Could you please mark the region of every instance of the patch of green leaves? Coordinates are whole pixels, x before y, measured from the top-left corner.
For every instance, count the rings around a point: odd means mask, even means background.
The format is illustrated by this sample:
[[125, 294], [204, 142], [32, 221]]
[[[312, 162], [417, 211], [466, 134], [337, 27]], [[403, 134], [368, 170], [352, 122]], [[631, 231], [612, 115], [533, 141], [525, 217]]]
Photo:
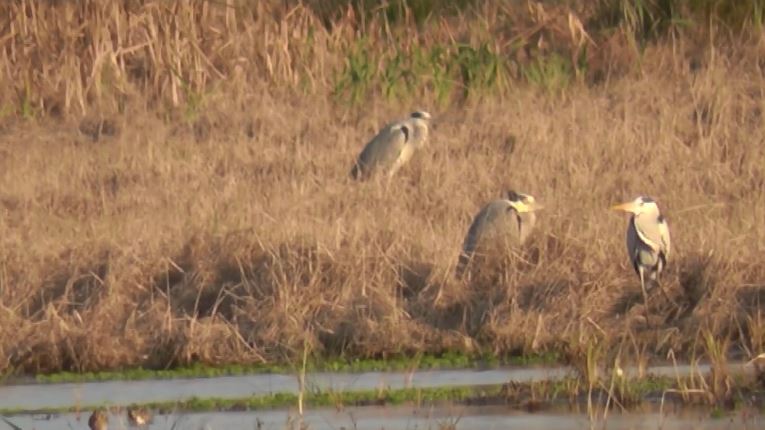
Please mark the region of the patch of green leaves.
[[558, 92], [569, 86], [574, 75], [574, 71], [570, 61], [564, 57], [555, 53], [553, 53], [546, 57], [538, 57], [522, 68], [524, 76], [529, 83], [550, 92]]
[[366, 40], [362, 38], [352, 47], [346, 57], [345, 68], [340, 74], [334, 87], [333, 94], [337, 97], [343, 98], [347, 95], [347, 101], [355, 105], [365, 97], [369, 89], [376, 74], [376, 62], [371, 55]]
[[507, 72], [503, 57], [495, 50], [488, 43], [484, 42], [475, 47], [468, 45], [458, 45], [456, 55], [453, 59], [455, 65], [459, 72], [465, 95], [470, 95], [470, 92], [476, 90], [484, 90], [497, 87], [502, 90], [507, 79]]
[[458, 87], [464, 97], [489, 90], [505, 89], [509, 81], [506, 58], [487, 42], [474, 46], [467, 44], [444, 45], [436, 44], [427, 48], [416, 44], [407, 50], [395, 48], [381, 54], [379, 62], [368, 53], [373, 49], [360, 41], [347, 55], [345, 66], [338, 76], [333, 93], [340, 101], [356, 104], [375, 92], [389, 99], [409, 100], [429, 92], [433, 94], [439, 103], [445, 103]]

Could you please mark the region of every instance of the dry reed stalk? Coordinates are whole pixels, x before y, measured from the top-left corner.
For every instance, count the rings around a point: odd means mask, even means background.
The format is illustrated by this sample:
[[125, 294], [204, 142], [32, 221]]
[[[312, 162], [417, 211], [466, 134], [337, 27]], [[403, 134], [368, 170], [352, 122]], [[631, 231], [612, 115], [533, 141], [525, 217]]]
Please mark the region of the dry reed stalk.
[[[613, 348], [628, 333], [637, 349], [662, 355], [670, 350], [693, 354], [695, 331], [703, 321], [719, 337], [752, 349], [763, 343], [759, 307], [764, 276], [760, 258], [765, 231], [765, 154], [761, 96], [763, 88], [755, 46], [712, 55], [701, 70], [691, 71], [677, 51], [657, 43], [643, 52], [642, 74], [615, 76], [603, 86], [574, 85], [561, 94], [513, 84], [511, 97], [502, 92], [443, 108], [430, 146], [399, 174], [392, 185], [350, 182], [346, 172], [362, 144], [387, 120], [401, 115], [407, 104], [370, 96], [363, 111], [336, 104], [329, 96], [334, 72], [340, 68], [362, 18], [347, 12], [329, 29], [305, 3], [283, 10], [265, 2], [234, 8], [206, 2], [143, 2], [135, 9], [127, 2], [52, 3], [17, 1], [0, 7], [11, 19], [0, 41], [3, 104], [22, 95], [33, 112], [60, 113], [65, 119], [17, 122], [3, 127], [0, 152], [0, 367], [32, 372], [66, 369], [87, 370], [140, 365], [159, 367], [200, 361], [213, 364], [264, 362], [299, 357], [306, 344], [318, 354], [374, 357], [401, 353], [490, 350], [498, 354], [567, 349], [579, 352], [589, 338]], [[532, 193], [548, 206], [521, 262], [510, 258], [496, 262], [482, 282], [459, 283], [452, 275], [462, 239], [475, 211], [508, 186]], [[625, 220], [606, 212], [608, 205], [640, 193], [653, 194], [667, 213], [675, 246], [666, 279], [667, 290], [680, 307], [659, 305], [641, 322], [636, 281], [622, 249]], [[422, 43], [469, 35], [470, 16], [465, 14], [437, 23], [440, 33], [421, 33]], [[378, 49], [390, 40], [381, 21], [363, 23], [375, 32], [368, 49]], [[96, 134], [86, 135], [71, 121], [80, 114], [97, 115]], [[431, 89], [423, 88], [421, 104], [436, 103]], [[659, 321], [660, 332], [645, 330], [645, 323]]]

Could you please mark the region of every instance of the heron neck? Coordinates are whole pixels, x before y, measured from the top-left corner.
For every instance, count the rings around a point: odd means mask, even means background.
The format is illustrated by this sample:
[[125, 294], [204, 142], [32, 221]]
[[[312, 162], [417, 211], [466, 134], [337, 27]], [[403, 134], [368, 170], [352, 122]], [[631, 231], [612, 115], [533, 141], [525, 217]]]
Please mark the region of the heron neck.
[[412, 141], [417, 147], [421, 147], [425, 145], [427, 141], [428, 137], [428, 128], [427, 124], [423, 121], [419, 119], [415, 119], [413, 122], [413, 137]]
[[519, 237], [521, 242], [525, 241], [533, 229], [534, 225], [536, 221], [536, 215], [532, 212], [516, 213], [518, 218], [519, 226]]

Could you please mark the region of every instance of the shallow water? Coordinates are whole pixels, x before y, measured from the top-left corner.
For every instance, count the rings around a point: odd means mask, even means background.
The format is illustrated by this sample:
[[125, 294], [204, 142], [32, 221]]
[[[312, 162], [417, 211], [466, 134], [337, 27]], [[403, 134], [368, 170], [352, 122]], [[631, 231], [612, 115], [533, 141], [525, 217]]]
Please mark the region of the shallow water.
[[[123, 405], [148, 402], [175, 401], [196, 397], [240, 398], [248, 396], [275, 393], [298, 393], [298, 385], [296, 375], [259, 374], [254, 375], [185, 379], [95, 382], [52, 384], [33, 384], [0, 386], [0, 409], [36, 410], [79, 405], [100, 405], [104, 404]], [[571, 374], [571, 369], [563, 367], [551, 368], [530, 368], [526, 367], [483, 370], [429, 370], [412, 372], [318, 373], [306, 375], [307, 388], [342, 391], [378, 389], [384, 387], [395, 389], [408, 387], [425, 388], [452, 386], [477, 386], [499, 384], [511, 381], [522, 382], [559, 379]], [[687, 375], [692, 372], [709, 372], [709, 366], [658, 366], [647, 369], [647, 373], [659, 376]], [[625, 369], [626, 375], [635, 374], [635, 369]]]
[[[721, 418], [713, 418], [703, 410], [666, 411], [662, 414], [655, 411], [639, 413], [610, 413], [605, 422], [600, 414], [598, 420], [589, 421], [587, 414], [562, 411], [530, 413], [509, 410], [501, 407], [467, 407], [457, 406], [433, 408], [395, 407], [370, 406], [347, 408], [341, 412], [331, 409], [307, 410], [304, 420], [310, 430], [371, 429], [403, 430], [408, 429], [448, 429], [449, 424], [456, 424], [456, 429], [462, 430], [481, 429], [504, 429], [513, 428], [533, 430], [607, 429], [618, 430], [649, 429], [678, 430], [737, 430], [760, 429], [765, 423], [765, 415], [749, 415], [743, 412]], [[274, 411], [187, 413], [155, 417], [148, 429], [182, 429], [186, 430], [209, 429], [274, 429], [299, 428], [290, 424], [290, 417], [295, 418], [295, 411], [275, 410]], [[70, 428], [86, 428], [88, 415], [84, 413], [78, 417], [74, 414], [65, 414], [49, 417], [16, 416], [10, 419], [14, 424], [24, 429], [35, 429], [40, 430]], [[124, 415], [110, 415], [110, 429], [128, 428]], [[0, 430], [6, 424], [0, 422]]]

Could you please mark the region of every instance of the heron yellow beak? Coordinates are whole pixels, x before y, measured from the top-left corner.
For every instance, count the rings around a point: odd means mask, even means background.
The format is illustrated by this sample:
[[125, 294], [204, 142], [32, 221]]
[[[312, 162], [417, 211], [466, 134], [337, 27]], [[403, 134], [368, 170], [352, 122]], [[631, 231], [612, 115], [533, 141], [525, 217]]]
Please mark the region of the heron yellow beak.
[[634, 206], [632, 202], [626, 202], [628, 203], [624, 203], [613, 206], [609, 209], [614, 210], [628, 212], [634, 212]]
[[513, 202], [513, 206], [518, 213], [524, 213], [536, 211], [544, 208], [544, 206], [540, 204], [533, 200], [529, 200], [525, 202]]

